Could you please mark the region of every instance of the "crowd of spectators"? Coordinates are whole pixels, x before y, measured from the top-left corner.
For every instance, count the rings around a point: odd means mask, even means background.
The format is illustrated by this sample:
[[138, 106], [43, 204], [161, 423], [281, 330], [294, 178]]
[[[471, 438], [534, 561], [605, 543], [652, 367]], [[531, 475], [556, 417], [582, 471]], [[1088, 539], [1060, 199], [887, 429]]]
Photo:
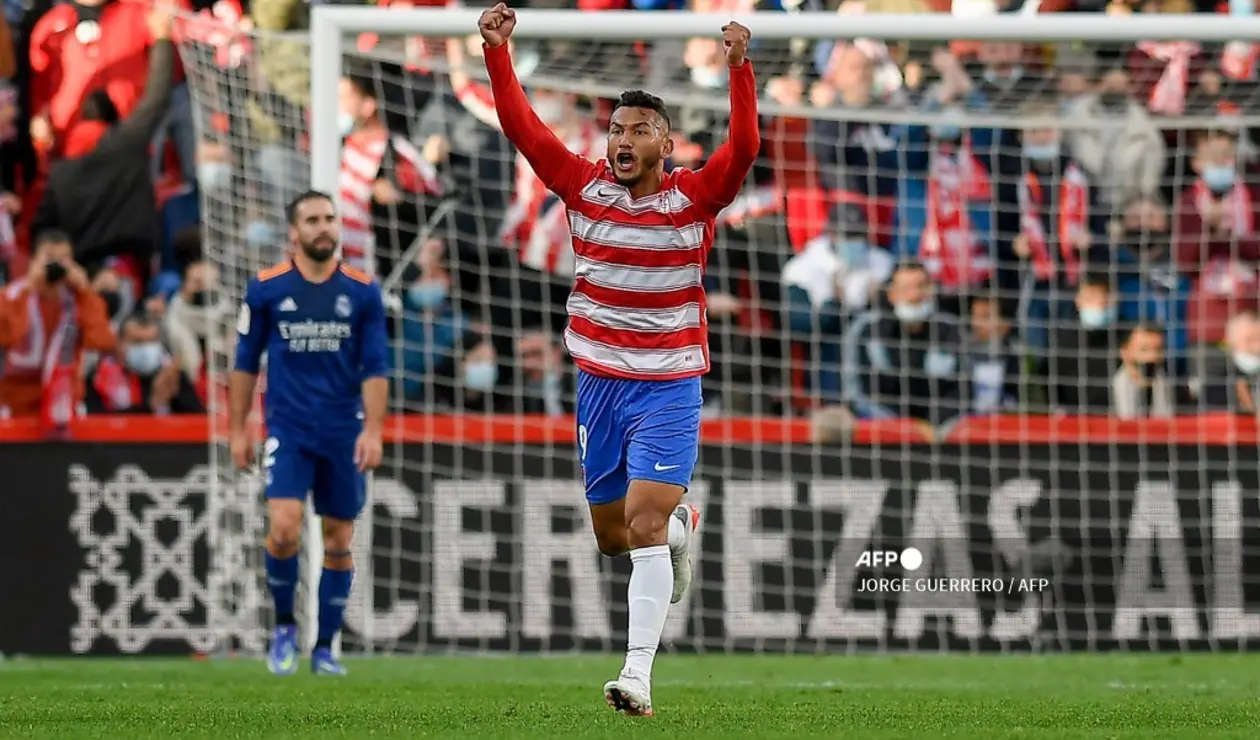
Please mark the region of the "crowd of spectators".
[[[827, 406], [857, 418], [910, 417], [941, 431], [964, 415], [1022, 411], [1105, 414], [1130, 419], [1222, 408], [1255, 415], [1260, 387], [1260, 148], [1246, 117], [1260, 96], [1260, 45], [1171, 42], [1115, 46], [754, 40], [765, 111], [761, 158], [742, 196], [723, 215], [707, 281], [713, 372], [705, 383], [709, 413], [809, 414]], [[284, 242], [283, 203], [309, 186], [309, 44], [301, 38], [309, 8], [300, 0], [37, 0], [30, 6], [9, 2], [0, 29], [0, 281], [0, 411], [59, 425], [76, 413], [203, 413], [209, 401], [207, 340], [218, 332], [231, 342], [231, 320], [220, 285], [241, 279], [207, 260], [202, 238], [233, 244], [245, 274], [281, 257]], [[338, 91], [344, 147], [339, 192], [345, 260], [372, 267], [390, 288], [399, 410], [456, 410], [561, 415], [572, 411], [574, 372], [560, 341], [573, 260], [564, 211], [502, 137], [480, 65], [478, 39], [411, 39], [363, 34]], [[717, 38], [674, 43], [523, 42], [513, 54], [540, 118], [575, 151], [600, 158], [608, 100], [571, 91], [646, 86], [676, 105], [674, 166], [700, 167], [725, 134], [725, 71]], [[968, 13], [1024, 12], [1133, 13], [1230, 12], [1214, 2], [1054, 0], [1029, 9], [1025, 0], [576, 0], [580, 10]], [[399, 7], [445, 3], [380, 0]], [[530, 7], [572, 7], [544, 0]]]

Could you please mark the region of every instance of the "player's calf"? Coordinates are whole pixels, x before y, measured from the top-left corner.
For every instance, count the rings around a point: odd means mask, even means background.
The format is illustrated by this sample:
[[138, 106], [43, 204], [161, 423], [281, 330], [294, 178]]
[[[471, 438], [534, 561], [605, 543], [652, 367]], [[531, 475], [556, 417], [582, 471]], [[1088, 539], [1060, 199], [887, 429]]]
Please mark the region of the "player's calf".
[[341, 675], [346, 671], [332, 655], [332, 645], [343, 624], [345, 607], [351, 592], [353, 580], [353, 561], [351, 547], [353, 536], [353, 522], [329, 517], [323, 517], [324, 561], [318, 591], [319, 608], [317, 638], [315, 649], [312, 655], [312, 668], [316, 673], [324, 675]]
[[616, 557], [626, 553], [630, 550], [625, 510], [625, 499], [623, 498], [612, 502], [590, 506], [590, 513], [598, 547], [601, 553], [609, 557]]
[[[630, 484], [625, 506], [627, 535], [631, 549], [632, 570], [628, 588], [629, 623], [626, 661], [618, 680], [605, 687], [607, 695], [617, 682], [638, 687], [633, 694], [641, 699], [649, 695], [652, 666], [667, 616], [673, 587], [673, 571], [670, 548], [667, 543], [670, 518], [683, 493], [681, 486], [656, 482], [636, 480]], [[623, 692], [613, 690], [614, 700]], [[642, 709], [642, 702], [635, 701], [636, 706]]]

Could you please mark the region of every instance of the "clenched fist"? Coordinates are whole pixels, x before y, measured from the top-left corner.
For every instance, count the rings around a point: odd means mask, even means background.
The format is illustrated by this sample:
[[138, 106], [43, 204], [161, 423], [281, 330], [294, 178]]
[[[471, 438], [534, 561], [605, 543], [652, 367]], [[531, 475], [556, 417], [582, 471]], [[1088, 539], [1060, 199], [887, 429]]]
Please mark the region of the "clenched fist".
[[500, 46], [508, 41], [516, 25], [516, 12], [503, 3], [498, 3], [493, 7], [484, 11], [480, 16], [478, 25], [483, 39], [490, 46]]
[[722, 27], [723, 42], [729, 66], [736, 67], [742, 65], [745, 61], [751, 33], [747, 27], [733, 21]]

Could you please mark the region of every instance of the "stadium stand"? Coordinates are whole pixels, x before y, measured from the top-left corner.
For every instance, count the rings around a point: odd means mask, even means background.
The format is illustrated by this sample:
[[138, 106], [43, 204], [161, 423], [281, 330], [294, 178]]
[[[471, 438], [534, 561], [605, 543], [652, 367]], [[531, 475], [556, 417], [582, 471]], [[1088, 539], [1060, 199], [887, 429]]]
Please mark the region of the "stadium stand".
[[[708, 289], [715, 372], [705, 381], [710, 413], [802, 417], [841, 403], [861, 419], [912, 418], [941, 431], [971, 413], [1026, 410], [1161, 417], [1223, 409], [1255, 414], [1258, 211], [1255, 131], [1226, 124], [1191, 131], [1161, 125], [1165, 116], [1237, 111], [1254, 101], [1256, 46], [1211, 48], [1187, 43], [1144, 44], [1122, 49], [1055, 49], [995, 42], [931, 48], [859, 42], [757, 48], [766, 101], [829, 111], [859, 109], [866, 119], [768, 117], [759, 168], [722, 225]], [[208, 223], [205, 237], [274, 248], [282, 236], [279, 207], [305, 180], [304, 108], [309, 94], [305, 44], [289, 34], [303, 30], [302, 14], [292, 0], [184, 2], [177, 35], [184, 46], [152, 145], [154, 203], [161, 230], [150, 243], [80, 243], [63, 203], [49, 208], [49, 173], [92, 151], [99, 107], [124, 122], [163, 81], [145, 80], [157, 34], [139, 0], [83, 0], [65, 4], [8, 5], [0, 39], [0, 129], [4, 193], [0, 197], [0, 251], [8, 282], [22, 280], [36, 226], [67, 230], [116, 331], [132, 336], [109, 362], [90, 352], [81, 371], [86, 379], [121, 373], [118, 383], [153, 385], [125, 350], [156, 327], [163, 347], [159, 368], [175, 367], [200, 402], [125, 404], [175, 412], [209, 406], [205, 341], [231, 309], [217, 299], [220, 276], [187, 227]], [[364, 166], [362, 189], [342, 192], [347, 260], [373, 248], [377, 272], [397, 283], [398, 411], [566, 414], [571, 409], [573, 373], [559, 342], [572, 260], [558, 208], [494, 132], [493, 102], [475, 74], [477, 44], [364, 36], [357, 42], [364, 61], [342, 84], [347, 149]], [[716, 41], [697, 38], [676, 49], [561, 42], [521, 50], [522, 64], [547, 72], [570, 62], [604, 82], [669, 89], [673, 100], [720, 90], [724, 83]], [[606, 99], [542, 91], [534, 102], [551, 126], [577, 148], [598, 154]], [[1022, 116], [1113, 115], [1116, 126], [1072, 131], [1003, 128], [960, 130], [952, 115], [961, 112]], [[706, 108], [679, 109], [676, 166], [701, 164], [726, 123]], [[584, 11], [629, 7], [663, 11], [836, 9], [836, 3], [646, 2], [578, 2]], [[1041, 12], [1154, 12], [1223, 12], [1214, 3], [1042, 3]], [[950, 3], [845, 1], [838, 12], [948, 12]], [[940, 110], [936, 126], [903, 126], [870, 111]], [[938, 340], [930, 357], [898, 356], [903, 330]], [[243, 204], [251, 211], [202, 219], [200, 209]], [[249, 73], [268, 81], [260, 88], [230, 83]], [[194, 139], [190, 90], [201, 97]], [[996, 12], [1019, 12], [1016, 1], [996, 3]], [[94, 409], [118, 407], [96, 391]], [[18, 373], [11, 345], [4, 373]], [[406, 250], [423, 233], [423, 249]]]

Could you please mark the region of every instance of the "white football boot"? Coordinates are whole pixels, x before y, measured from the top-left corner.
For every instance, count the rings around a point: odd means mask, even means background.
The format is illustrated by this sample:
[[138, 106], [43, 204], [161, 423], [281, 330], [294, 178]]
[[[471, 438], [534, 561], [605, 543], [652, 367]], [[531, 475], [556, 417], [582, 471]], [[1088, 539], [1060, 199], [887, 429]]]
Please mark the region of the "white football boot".
[[671, 562], [673, 570], [673, 588], [670, 603], [678, 603], [686, 592], [693, 579], [693, 565], [691, 557], [693, 543], [697, 542], [700, 519], [700, 509], [689, 503], [683, 503], [676, 507], [672, 515], [683, 523], [686, 533], [683, 543], [676, 548], [671, 548]]
[[604, 696], [609, 706], [628, 716], [649, 716], [653, 714], [650, 685], [648, 681], [636, 675], [623, 670], [618, 679], [606, 683], [604, 687]]

